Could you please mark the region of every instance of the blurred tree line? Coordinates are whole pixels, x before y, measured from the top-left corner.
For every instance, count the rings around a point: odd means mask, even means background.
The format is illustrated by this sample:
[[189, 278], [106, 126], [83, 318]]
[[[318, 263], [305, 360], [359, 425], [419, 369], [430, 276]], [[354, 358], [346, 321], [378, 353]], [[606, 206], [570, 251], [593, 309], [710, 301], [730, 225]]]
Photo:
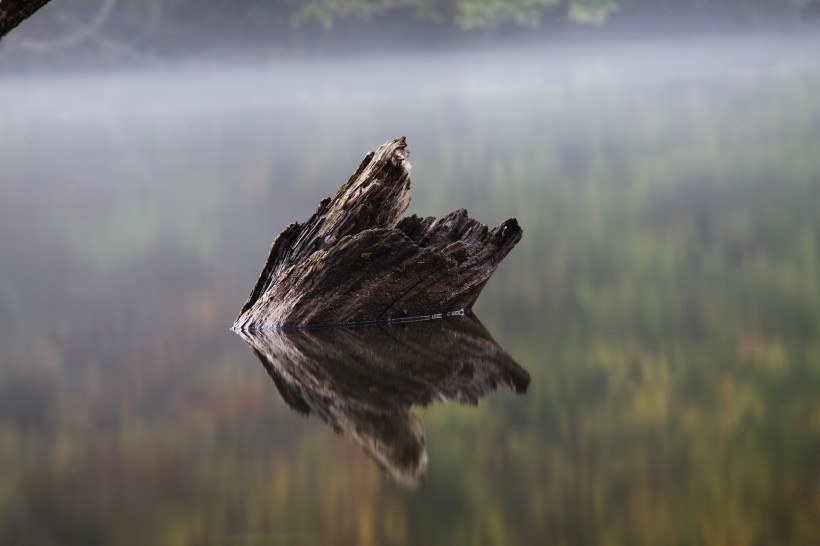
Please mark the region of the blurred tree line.
[[[733, 13], [738, 17], [753, 16], [774, 11], [797, 13], [818, 4], [818, 0], [725, 0], [451, 0], [313, 0], [302, 2], [281, 0], [267, 4], [267, 10], [284, 12], [289, 25], [298, 27], [308, 23], [316, 23], [325, 28], [330, 28], [337, 22], [348, 19], [366, 20], [383, 15], [394, 14], [448, 24], [463, 29], [489, 28], [510, 24], [535, 27], [549, 20], [568, 20], [576, 23], [602, 25], [614, 14], [622, 13], [627, 17], [646, 13], [665, 14], [686, 12], [706, 15], [718, 12]], [[182, 5], [190, 0], [176, 0]]]
[[725, 22], [733, 24], [770, 24], [774, 21], [814, 20], [820, 13], [820, 0], [381, 0], [253, 0], [237, 3], [226, 0], [65, 0], [52, 3], [27, 25], [37, 39], [47, 36], [49, 45], [56, 35], [68, 35], [57, 44], [61, 47], [90, 38], [99, 42], [101, 33], [114, 40], [128, 36], [128, 43], [134, 46], [134, 36], [145, 40], [163, 37], [175, 39], [205, 36], [212, 39], [241, 36], [261, 36], [278, 42], [293, 33], [315, 36], [317, 32], [353, 27], [357, 33], [362, 27], [385, 28], [437, 29], [444, 32], [519, 27], [534, 28], [567, 24], [602, 26], [615, 22], [627, 24], [646, 22], [650, 25], [697, 25]]
[[626, 17], [648, 13], [657, 14], [673, 14], [686, 13], [708, 15], [718, 13], [732, 14], [737, 18], [754, 17], [773, 12], [793, 13], [810, 12], [820, 4], [820, 0], [446, 0], [281, 0], [244, 2], [240, 5], [226, 0], [210, 0], [205, 2], [190, 0], [120, 0], [136, 9], [148, 5], [164, 4], [168, 13], [188, 14], [205, 13], [291, 28], [302, 28], [313, 25], [328, 29], [344, 21], [370, 21], [382, 17], [407, 18], [444, 24], [463, 29], [489, 28], [510, 24], [535, 27], [549, 20], [567, 20], [578, 23], [600, 25], [616, 14], [622, 14]]
[[157, 56], [238, 51], [266, 53], [355, 45], [372, 46], [428, 44], [481, 31], [509, 32], [516, 29], [609, 28], [620, 30], [696, 30], [708, 28], [777, 26], [791, 28], [820, 21], [820, 0], [411, 0], [252, 0], [238, 4], [224, 0], [64, 0], [50, 3], [0, 48], [0, 65], [5, 59], [29, 58], [20, 54], [48, 52], [51, 59], [74, 60], [78, 50], [94, 62], [109, 58], [118, 62], [125, 58], [153, 63]]

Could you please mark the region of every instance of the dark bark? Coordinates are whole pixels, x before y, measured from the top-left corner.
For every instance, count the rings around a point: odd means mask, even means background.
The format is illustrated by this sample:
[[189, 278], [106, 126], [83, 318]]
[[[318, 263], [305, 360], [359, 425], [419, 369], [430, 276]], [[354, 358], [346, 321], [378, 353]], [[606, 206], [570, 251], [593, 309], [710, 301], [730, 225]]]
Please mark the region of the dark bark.
[[50, 1], [51, 0], [0, 0], [0, 39]]
[[359, 168], [334, 197], [323, 200], [316, 212], [306, 223], [289, 225], [276, 239], [260, 276], [234, 325], [235, 329], [253, 331], [293, 326], [373, 322], [450, 313], [470, 308], [501, 261], [520, 239], [522, 232], [515, 219], [509, 219], [492, 230], [470, 218], [465, 210], [458, 210], [439, 220], [414, 216], [398, 220], [410, 202], [409, 162], [405, 139], [399, 138], [388, 142], [366, 156]]
[[463, 316], [409, 323], [372, 325], [353, 328], [326, 328], [290, 331], [240, 332], [270, 375], [284, 401], [294, 410], [305, 415], [317, 415], [335, 430], [349, 436], [400, 482], [413, 485], [423, 480], [427, 460], [424, 431], [420, 422], [411, 411], [411, 407], [449, 400], [472, 405], [504, 384], [518, 394], [526, 392], [530, 379], [528, 373], [514, 362], [498, 345], [475, 317], [469, 313]]

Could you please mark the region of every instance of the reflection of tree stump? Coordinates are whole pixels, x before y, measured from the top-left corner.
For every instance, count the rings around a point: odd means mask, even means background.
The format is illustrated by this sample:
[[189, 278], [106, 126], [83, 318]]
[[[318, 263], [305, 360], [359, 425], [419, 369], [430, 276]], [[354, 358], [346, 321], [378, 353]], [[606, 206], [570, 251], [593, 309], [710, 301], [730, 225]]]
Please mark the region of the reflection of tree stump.
[[398, 220], [410, 202], [409, 161], [404, 137], [388, 142], [367, 155], [356, 172], [334, 197], [323, 200], [314, 215], [304, 224], [292, 223], [276, 239], [260, 276], [234, 325], [234, 329], [252, 331], [291, 326], [380, 321], [448, 313], [470, 308], [501, 261], [520, 239], [522, 232], [515, 219], [509, 219], [492, 230], [470, 218], [464, 210], [456, 211], [439, 220], [412, 216]]
[[345, 328], [326, 328], [295, 331], [239, 332], [266, 368], [284, 401], [299, 413], [317, 415], [335, 430], [351, 438], [382, 465], [399, 482], [415, 485], [423, 479], [427, 461], [424, 432], [421, 423], [411, 411], [411, 406], [425, 406], [434, 402], [449, 400], [472, 405], [501, 386], [506, 386], [517, 393], [526, 392], [531, 378], [494, 340], [474, 316], [468, 312], [467, 316], [403, 324], [387, 324]]

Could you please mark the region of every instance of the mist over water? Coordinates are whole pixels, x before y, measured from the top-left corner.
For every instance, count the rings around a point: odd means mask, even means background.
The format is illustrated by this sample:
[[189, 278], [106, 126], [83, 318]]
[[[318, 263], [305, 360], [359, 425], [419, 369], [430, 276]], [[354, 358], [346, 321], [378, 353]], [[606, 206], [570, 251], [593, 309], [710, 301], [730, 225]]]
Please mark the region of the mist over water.
[[183, 63], [100, 71], [92, 69], [54, 75], [46, 72], [2, 78], [6, 119], [57, 118], [116, 116], [177, 115], [188, 113], [259, 111], [278, 108], [311, 108], [378, 105], [393, 101], [397, 109], [412, 108], [417, 101], [564, 93], [600, 88], [757, 80], [817, 72], [819, 63], [820, 39], [815, 32], [736, 32], [726, 35], [651, 37], [593, 37], [562, 42], [536, 37], [492, 41], [472, 48], [451, 46], [440, 51], [362, 51], [356, 56], [327, 54], [306, 59], [283, 58], [264, 61], [235, 61], [228, 64], [187, 65]]
[[[0, 542], [86, 544], [296, 543], [360, 544], [603, 544], [810, 544], [820, 540], [820, 413], [816, 392], [820, 379], [820, 155], [820, 39], [816, 33], [755, 31], [659, 36], [499, 36], [465, 46], [242, 60], [58, 71], [0, 70], [0, 484]], [[517, 216], [525, 234], [478, 300], [475, 312], [495, 342], [532, 377], [525, 397], [500, 390], [471, 407], [450, 401], [400, 414], [425, 458], [424, 482], [410, 492], [392, 478], [366, 434], [336, 433], [316, 416], [305, 418], [240, 338], [228, 331], [261, 267], [274, 236], [291, 222], [304, 220], [347, 179], [368, 150], [406, 134], [414, 168], [412, 213], [441, 216], [462, 206], [487, 225]], [[379, 443], [392, 435], [374, 426]]]

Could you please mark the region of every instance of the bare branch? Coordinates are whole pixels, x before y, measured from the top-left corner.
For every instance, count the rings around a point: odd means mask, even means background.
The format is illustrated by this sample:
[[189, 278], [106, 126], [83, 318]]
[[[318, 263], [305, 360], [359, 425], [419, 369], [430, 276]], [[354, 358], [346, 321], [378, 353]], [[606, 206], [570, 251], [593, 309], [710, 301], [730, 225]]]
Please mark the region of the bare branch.
[[50, 1], [51, 0], [0, 0], [0, 39], [4, 36]]

